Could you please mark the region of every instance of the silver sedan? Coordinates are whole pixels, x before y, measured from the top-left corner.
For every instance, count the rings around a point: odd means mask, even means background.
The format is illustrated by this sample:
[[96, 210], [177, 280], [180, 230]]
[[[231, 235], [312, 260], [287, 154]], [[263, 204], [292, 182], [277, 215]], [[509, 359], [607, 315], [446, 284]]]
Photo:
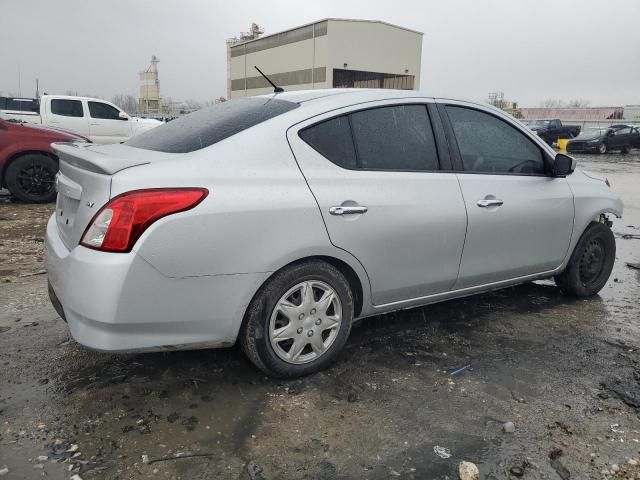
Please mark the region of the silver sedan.
[[269, 374], [288, 378], [316, 371], [333, 362], [346, 342], [354, 319], [441, 301], [550, 277], [570, 296], [595, 295], [607, 282], [616, 255], [610, 220], [622, 215], [622, 205], [603, 179], [577, 169], [573, 158], [555, 152], [517, 120], [494, 108], [463, 101], [427, 97], [412, 91], [366, 90], [312, 90], [233, 100], [196, 112], [117, 145], [54, 144], [60, 159], [57, 206], [46, 230], [47, 264], [51, 300], [78, 343], [104, 351], [165, 350], [232, 346], [237, 340], [253, 363]]

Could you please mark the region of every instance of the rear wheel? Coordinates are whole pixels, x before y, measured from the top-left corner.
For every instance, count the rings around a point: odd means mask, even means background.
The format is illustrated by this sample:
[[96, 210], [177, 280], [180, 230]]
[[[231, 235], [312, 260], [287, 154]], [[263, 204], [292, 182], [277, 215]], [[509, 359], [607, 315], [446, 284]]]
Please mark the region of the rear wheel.
[[607, 151], [607, 147], [606, 143], [602, 142], [598, 147], [598, 153], [603, 154], [605, 154]]
[[590, 296], [599, 292], [605, 285], [611, 273], [614, 263], [616, 250], [615, 239], [609, 227], [600, 222], [592, 222], [585, 231], [575, 247], [565, 271], [555, 277], [556, 283], [564, 293], [572, 296], [581, 297]]
[[284, 378], [306, 375], [323, 369], [336, 360], [349, 335], [354, 311], [352, 294], [348, 282], [339, 270], [323, 261], [313, 260], [292, 265], [274, 274], [255, 296], [246, 313], [240, 340], [244, 352], [255, 365], [269, 375]]
[[56, 197], [55, 182], [55, 177], [58, 170], [58, 165], [56, 161], [47, 155], [38, 153], [30, 153], [22, 156], [14, 160], [9, 166], [6, 171], [5, 178], [5, 183], [10, 193], [20, 201], [34, 203], [44, 203], [54, 201]]

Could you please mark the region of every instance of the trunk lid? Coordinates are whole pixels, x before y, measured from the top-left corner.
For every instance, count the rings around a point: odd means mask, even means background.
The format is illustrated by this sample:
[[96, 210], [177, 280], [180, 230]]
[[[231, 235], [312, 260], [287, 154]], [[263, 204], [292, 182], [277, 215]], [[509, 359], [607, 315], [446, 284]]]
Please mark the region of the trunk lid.
[[124, 146], [119, 144], [100, 146], [89, 144], [55, 143], [51, 146], [59, 158], [59, 172], [56, 179], [58, 194], [55, 214], [58, 228], [63, 242], [70, 251], [78, 245], [87, 226], [99, 209], [109, 201], [111, 194], [111, 184], [112, 176], [123, 169], [150, 163], [149, 152]]

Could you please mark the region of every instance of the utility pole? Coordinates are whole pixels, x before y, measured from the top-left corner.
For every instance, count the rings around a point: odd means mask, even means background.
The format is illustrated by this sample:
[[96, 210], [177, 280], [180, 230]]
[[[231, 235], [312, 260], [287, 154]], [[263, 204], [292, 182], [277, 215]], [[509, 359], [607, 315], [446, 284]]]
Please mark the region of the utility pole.
[[18, 95], [21, 96], [21, 78], [20, 65], [18, 62]]

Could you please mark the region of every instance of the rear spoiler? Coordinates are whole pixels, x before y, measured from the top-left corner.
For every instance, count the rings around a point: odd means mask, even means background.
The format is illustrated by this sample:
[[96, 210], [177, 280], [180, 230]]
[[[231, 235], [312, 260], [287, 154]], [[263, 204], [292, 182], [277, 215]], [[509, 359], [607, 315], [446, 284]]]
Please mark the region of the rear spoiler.
[[[150, 163], [150, 160], [145, 160], [121, 157], [97, 150], [93, 150], [96, 146], [92, 144], [64, 142], [50, 144], [52, 148], [61, 161], [76, 167], [95, 173], [107, 175], [111, 175], [127, 168]], [[104, 146], [102, 150], [107, 150]]]

